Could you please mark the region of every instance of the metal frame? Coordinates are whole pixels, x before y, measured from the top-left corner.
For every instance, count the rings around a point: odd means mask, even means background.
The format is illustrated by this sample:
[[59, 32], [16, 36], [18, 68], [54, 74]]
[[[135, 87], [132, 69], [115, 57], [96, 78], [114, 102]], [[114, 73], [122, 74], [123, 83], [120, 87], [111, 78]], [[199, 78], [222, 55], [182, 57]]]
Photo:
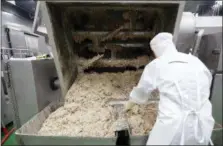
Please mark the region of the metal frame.
[[[47, 32], [48, 31], [43, 31], [45, 32], [41, 31], [38, 30], [39, 26], [38, 19], [40, 19], [40, 15], [39, 17], [40, 11], [40, 1], [37, 1], [36, 9], [33, 23], [32, 28], [32, 32], [35, 33], [42, 35], [46, 37], [46, 39], [48, 39]], [[45, 30], [46, 28], [47, 27], [42, 26], [43, 27], [44, 27]]]
[[[53, 102], [36, 115], [31, 119], [15, 132], [16, 137], [18, 144], [23, 145], [75, 145], [115, 145], [116, 139], [116, 137], [108, 137], [104, 138], [98, 137], [88, 137], [60, 136], [42, 136], [37, 134], [38, 131], [45, 120], [48, 116], [58, 108], [63, 104], [57, 101], [56, 101], [54, 102]], [[130, 136], [130, 144], [133, 145], [145, 145], [146, 142], [150, 133], [146, 134], [148, 135], [136, 136]], [[214, 143], [219, 144], [219, 138], [221, 139], [218, 134], [222, 134], [222, 128], [217, 128], [213, 131], [212, 136], [212, 138]]]
[[223, 58], [222, 53], [223, 55], [222, 45], [221, 47], [219, 59], [219, 61], [217, 69], [218, 71], [222, 71], [222, 56]]
[[[22, 55], [29, 55], [33, 56], [33, 54], [32, 50], [25, 48], [24, 49], [20, 48], [19, 49], [17, 48], [8, 48], [2, 47], [1, 50], [2, 50], [0, 54], [3, 55], [7, 55], [9, 59], [11, 55], [9, 55], [10, 51], [13, 51], [13, 57], [16, 58], [24, 58], [26, 57]], [[16, 56], [17, 55], [19, 56]]]
[[197, 16], [199, 17], [195, 17], [196, 25], [196, 29], [199, 30], [204, 29], [204, 35], [213, 34], [215, 34], [219, 32], [222, 32], [222, 16]]
[[184, 9], [185, 1], [148, 1], [150, 0], [144, 1], [121, 1], [113, 0], [115, 1], [109, 0], [82, 0], [84, 1], [76, 0], [67, 0], [63, 1], [53, 0], [49, 0], [41, 2], [41, 7], [40, 5], [43, 15], [43, 20], [46, 25], [47, 30], [49, 38], [49, 43], [52, 47], [52, 51], [54, 56], [54, 60], [56, 65], [56, 67], [58, 74], [62, 92], [62, 95], [65, 96], [68, 89], [66, 89], [62, 72], [60, 65], [59, 59], [58, 58], [58, 54], [56, 50], [58, 50], [57, 47], [55, 40], [53, 29], [53, 26], [50, 15], [49, 16], [49, 11], [47, 7], [47, 3], [70, 3], [68, 2], [81, 3], [85, 2], [92, 3], [121, 3], [121, 4], [125, 3], [140, 4], [140, 3], [145, 4], [154, 4], [158, 3], [163, 4], [179, 4], [177, 17], [176, 19], [175, 26], [173, 34], [173, 39], [176, 44], [178, 35], [179, 31], [179, 28], [183, 11]]

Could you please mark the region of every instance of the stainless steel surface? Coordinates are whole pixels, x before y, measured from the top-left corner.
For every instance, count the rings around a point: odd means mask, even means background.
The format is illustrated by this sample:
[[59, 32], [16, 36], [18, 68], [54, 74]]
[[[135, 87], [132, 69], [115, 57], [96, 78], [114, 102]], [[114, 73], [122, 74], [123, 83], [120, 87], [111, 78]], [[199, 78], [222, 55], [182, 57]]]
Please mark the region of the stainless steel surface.
[[12, 104], [11, 104], [9, 95], [4, 93], [3, 85], [4, 86], [1, 82], [2, 86], [1, 84], [1, 121], [6, 125], [13, 121]]
[[24, 32], [16, 30], [17, 29], [9, 29], [10, 38], [11, 42], [12, 48], [25, 49], [27, 48], [27, 45], [25, 40], [25, 36]]
[[[214, 80], [213, 88], [212, 93], [211, 100], [212, 106], [212, 110], [213, 116], [215, 120], [216, 123], [217, 121], [217, 123], [222, 125], [223, 124], [222, 119], [222, 101], [223, 103], [222, 98], [223, 98], [222, 95], [222, 74], [216, 74], [213, 80]], [[214, 134], [213, 140], [216, 144], [221, 145], [223, 144], [222, 141], [222, 129], [221, 127], [221, 131], [218, 132], [218, 134]]]
[[222, 111], [222, 100], [223, 102], [222, 97], [223, 99], [222, 94], [222, 74], [216, 74], [213, 80], [214, 80], [213, 90], [211, 100], [213, 109], [213, 113], [214, 119], [215, 119], [217, 123], [223, 124], [222, 121], [222, 113], [219, 111]]
[[198, 57], [209, 69], [216, 70], [218, 67], [219, 61], [221, 64], [220, 60], [223, 57], [220, 57], [220, 55], [222, 48], [222, 32], [214, 34], [212, 34], [203, 36], [202, 38], [198, 52]]
[[202, 28], [201, 31], [200, 29], [196, 35], [196, 39], [195, 44], [193, 48], [191, 53], [196, 56], [198, 56], [198, 52], [201, 40], [204, 34], [204, 30]]
[[[18, 55], [18, 51], [23, 50], [21, 49], [25, 50], [30, 51], [34, 53], [34, 55], [46, 53], [49, 54], [50, 51], [49, 50], [47, 47], [44, 36], [42, 36], [32, 33], [28, 30], [22, 27], [22, 25], [11, 26], [11, 23], [6, 23], [7, 25], [2, 26], [3, 33], [2, 34], [2, 40], [4, 45], [2, 45], [2, 47], [12, 49], [13, 54], [14, 53], [13, 57], [18, 58], [24, 58], [24, 56], [20, 57], [22, 56]], [[7, 34], [9, 34], [9, 39], [7, 38]], [[9, 45], [10, 43], [11, 45], [11, 46]], [[26, 51], [22, 52], [25, 53], [25, 52]]]
[[212, 34], [216, 34], [217, 33], [222, 32], [222, 16], [198, 16], [200, 17], [196, 17], [196, 29], [199, 30], [204, 29], [204, 35]]
[[220, 55], [217, 69], [218, 71], [222, 71], [222, 59], [223, 55], [222, 57], [223, 52], [222, 47], [221, 45], [220, 51]]
[[[53, 102], [40, 112], [34, 116], [20, 128], [15, 132], [16, 137], [17, 141], [19, 144], [30, 145], [115, 145], [116, 139], [115, 137], [104, 138], [100, 137], [77, 137], [57, 136], [43, 136], [37, 135], [37, 133], [41, 127], [41, 126], [47, 117], [54, 111], [62, 105], [64, 104], [62, 103], [57, 102]], [[145, 145], [148, 138], [148, 134], [143, 136], [131, 136], [130, 138], [131, 142], [131, 145]], [[212, 135], [212, 139], [214, 143], [219, 143], [219, 135], [222, 134], [222, 129], [217, 129], [213, 131]]]
[[6, 57], [4, 59], [7, 63], [7, 59], [8, 61], [10, 57], [11, 58], [10, 50], [11, 51], [13, 51], [13, 57], [16, 58], [25, 58], [27, 56], [33, 56], [33, 52], [31, 50], [27, 49], [10, 48], [8, 48], [2, 47], [1, 50], [1, 54]]
[[[193, 16], [195, 15], [189, 12], [184, 12], [183, 15], [180, 26], [179, 36], [177, 44], [177, 49], [182, 52], [187, 53], [191, 52], [190, 51], [200, 59], [201, 59], [204, 64], [210, 69], [215, 70], [222, 67], [223, 66], [217, 64], [220, 62], [221, 65], [221, 61], [222, 57], [221, 58], [220, 55], [222, 48], [222, 17], [214, 16]], [[202, 35], [198, 34], [200, 33], [204, 33]], [[197, 34], [194, 32], [198, 32]]]
[[32, 28], [32, 32], [38, 34], [43, 35], [41, 36], [49, 37], [47, 36], [47, 32], [46, 28], [42, 22], [42, 16], [40, 6], [40, 1], [37, 1], [36, 9], [33, 23]]
[[59, 96], [60, 98], [60, 90], [53, 91], [50, 87], [50, 79], [53, 77], [57, 76], [56, 71], [53, 60], [52, 59], [46, 60], [38, 60], [18, 59], [13, 59], [15, 60], [10, 60], [10, 70], [11, 86], [12, 84], [11, 90], [14, 110], [16, 119], [15, 120], [15, 124], [16, 128], [18, 128], [26, 122], [34, 115], [36, 114], [49, 104], [51, 102], [58, 99]]
[[12, 97], [11, 88], [12, 88], [9, 76], [10, 75], [9, 68], [9, 62], [8, 64], [9, 59], [11, 56], [10, 51], [13, 51], [15, 57], [25, 57], [25, 55], [30, 55], [33, 53], [26, 49], [21, 49], [9, 48], [1, 47], [1, 58], [2, 56], [1, 65], [1, 81], [2, 79], [1, 86], [2, 84], [1, 93], [1, 118], [5, 124], [7, 124], [13, 121], [15, 116], [14, 115], [13, 109]]
[[193, 46], [195, 38], [196, 24], [194, 23], [196, 23], [194, 14], [190, 12], [183, 12], [182, 18], [180, 23], [180, 27], [179, 31], [177, 44], [176, 44], [178, 51], [186, 53], [189, 53], [189, 51]]
[[51, 51], [49, 49], [46, 42], [46, 38], [45, 37], [40, 35], [38, 38], [38, 51], [42, 54], [50, 54]]
[[[116, 140], [115, 136], [113, 137], [104, 138], [100, 137], [77, 137], [57, 136], [43, 136], [37, 135], [38, 130], [40, 129], [42, 124], [49, 115], [51, 113], [61, 106], [62, 104], [63, 103], [56, 102], [52, 102], [52, 103], [26, 123], [20, 128], [15, 132], [16, 138], [19, 143], [19, 144], [32, 145], [115, 145]], [[148, 136], [144, 135], [146, 136], [131, 136], [131, 145], [143, 145], [145, 144], [148, 137]]]
[[199, 30], [203, 29], [204, 30], [202, 39], [200, 43], [199, 49], [197, 53], [197, 56], [204, 62], [206, 66], [210, 69], [216, 70], [218, 68], [218, 64], [220, 57], [220, 55], [222, 47], [222, 16], [202, 16], [200, 17], [196, 17], [196, 29]]

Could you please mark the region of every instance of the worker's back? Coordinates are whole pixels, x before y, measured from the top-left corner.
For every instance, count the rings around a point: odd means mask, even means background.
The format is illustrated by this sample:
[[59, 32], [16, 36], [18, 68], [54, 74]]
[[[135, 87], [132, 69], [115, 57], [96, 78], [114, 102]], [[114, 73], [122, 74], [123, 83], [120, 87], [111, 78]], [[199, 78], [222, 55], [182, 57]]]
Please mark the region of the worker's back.
[[[179, 96], [179, 94], [176, 87], [175, 88], [175, 83], [176, 81], [179, 85], [180, 89], [184, 99], [185, 99], [186, 104], [190, 106], [190, 107], [197, 108], [199, 100], [203, 101], [209, 98], [210, 87], [211, 83], [212, 77], [209, 71], [201, 61], [197, 58], [191, 55], [186, 54], [182, 53], [176, 53], [179, 55], [175, 55], [175, 59], [172, 55], [171, 58], [165, 57], [166, 61], [159, 61], [161, 62], [163, 67], [158, 69], [157, 70], [156, 72], [158, 75], [156, 79], [156, 86], [159, 88], [160, 94], [167, 94], [171, 95], [171, 97]], [[167, 90], [171, 87], [169, 86], [174, 86], [171, 90]], [[175, 102], [181, 102], [180, 98], [179, 100]], [[186, 107], [182, 107], [187, 109], [187, 106], [185, 105]], [[163, 59], [162, 57], [159, 59]], [[179, 61], [174, 61], [177, 60]], [[199, 96], [200, 98], [197, 97]]]
[[[194, 117], [186, 115], [185, 119], [185, 111], [191, 112], [197, 111], [201, 112], [202, 116], [212, 117], [211, 105], [208, 100], [210, 91], [210, 87], [212, 78], [209, 71], [201, 61], [197, 58], [193, 56], [182, 53], [176, 53], [176, 55], [171, 55], [170, 57], [166, 56], [158, 58], [155, 64], [161, 68], [156, 68], [156, 80], [155, 78], [156, 87], [158, 87], [160, 93], [159, 112], [159, 116], [168, 115], [173, 119], [175, 115], [179, 120], [179, 115], [182, 115], [183, 118], [181, 120], [188, 124], [184, 126], [179, 126], [178, 133], [171, 144], [179, 144], [179, 142], [182, 137], [181, 133], [186, 129], [185, 132], [188, 133], [195, 133], [194, 122]], [[194, 134], [186, 134], [183, 140], [188, 142], [184, 144], [194, 144]], [[204, 106], [209, 108], [204, 108], [200, 111], [198, 111]]]

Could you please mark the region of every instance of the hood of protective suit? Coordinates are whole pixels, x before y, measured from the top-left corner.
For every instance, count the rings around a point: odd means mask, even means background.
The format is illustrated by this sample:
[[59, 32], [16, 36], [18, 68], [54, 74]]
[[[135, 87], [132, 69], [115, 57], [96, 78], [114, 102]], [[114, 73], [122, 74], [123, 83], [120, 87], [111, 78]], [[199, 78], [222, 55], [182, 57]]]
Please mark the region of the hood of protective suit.
[[164, 54], [171, 54], [175, 52], [177, 52], [177, 50], [174, 43], [173, 42], [173, 38], [172, 34], [168, 33], [161, 33], [157, 34], [150, 42], [150, 45], [152, 50], [157, 58], [158, 57], [159, 57], [163, 55]]

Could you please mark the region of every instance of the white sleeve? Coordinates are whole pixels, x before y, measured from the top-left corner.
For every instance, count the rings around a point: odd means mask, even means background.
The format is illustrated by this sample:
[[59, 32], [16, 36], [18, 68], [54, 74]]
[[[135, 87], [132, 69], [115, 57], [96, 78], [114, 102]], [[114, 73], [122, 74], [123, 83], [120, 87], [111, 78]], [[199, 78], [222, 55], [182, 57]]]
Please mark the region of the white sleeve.
[[149, 99], [152, 91], [156, 89], [156, 87], [154, 81], [156, 77], [156, 72], [155, 74], [156, 69], [154, 63], [151, 62], [151, 63], [146, 66], [144, 70], [137, 86], [133, 88], [133, 89], [130, 94], [130, 101], [131, 101], [138, 104], [142, 104], [146, 103]]

